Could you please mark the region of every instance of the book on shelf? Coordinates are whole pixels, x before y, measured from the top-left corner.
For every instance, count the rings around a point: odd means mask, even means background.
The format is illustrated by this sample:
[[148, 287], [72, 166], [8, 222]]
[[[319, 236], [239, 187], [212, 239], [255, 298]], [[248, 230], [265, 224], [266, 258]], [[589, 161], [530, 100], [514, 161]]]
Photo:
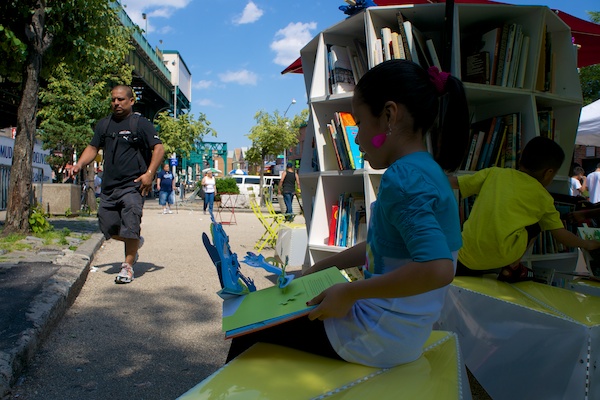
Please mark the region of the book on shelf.
[[479, 133], [476, 129], [471, 128], [470, 142], [469, 149], [465, 158], [465, 160], [461, 167], [462, 170], [469, 170], [472, 158], [473, 158], [474, 153], [479, 134]]
[[351, 168], [356, 169], [362, 169], [364, 166], [364, 161], [362, 152], [360, 150], [359, 146], [356, 142], [356, 136], [358, 132], [358, 128], [352, 114], [348, 112], [338, 112], [339, 118], [344, 134], [345, 141], [349, 155]]
[[522, 26], [519, 24], [517, 24], [516, 28], [513, 48], [510, 63], [509, 71], [506, 86], [511, 87], [516, 87], [516, 77], [518, 73], [519, 62], [521, 54], [521, 50], [523, 38]]
[[404, 48], [403, 50], [402, 40], [400, 36], [397, 32], [391, 32], [392, 55], [393, 60], [394, 59], [405, 59]]
[[511, 61], [513, 56], [513, 52], [517, 27], [517, 24], [513, 23], [509, 24], [506, 42], [506, 49], [504, 53], [503, 60], [502, 79], [500, 85], [503, 86], [508, 86], [508, 78], [510, 70]]
[[506, 56], [507, 44], [508, 40], [508, 36], [510, 28], [510, 24], [506, 23], [502, 27], [500, 42], [499, 46], [498, 55], [496, 63], [496, 73], [495, 80], [494, 84], [498, 86], [502, 86], [503, 73]]
[[398, 24], [399, 36], [402, 41], [402, 45], [404, 49], [404, 53], [405, 57], [404, 58], [408, 60], [412, 60], [412, 57], [408, 42], [407, 40], [408, 36], [407, 37], [406, 29], [404, 23], [404, 18], [401, 12], [397, 12], [396, 16]]
[[333, 45], [329, 45], [328, 60], [329, 58], [330, 86], [330, 90], [331, 94], [336, 94], [352, 92], [355, 86], [355, 81], [350, 60], [345, 46]]
[[334, 246], [336, 241], [337, 223], [339, 215], [339, 205], [334, 203], [331, 207], [331, 214], [329, 224], [329, 230], [328, 243], [326, 243], [330, 246]]
[[326, 289], [338, 283], [347, 283], [348, 281], [336, 266], [327, 269], [293, 279], [290, 284], [282, 289], [277, 286], [273, 286], [224, 300], [223, 307], [222, 329], [225, 333], [225, 338], [232, 338], [253, 332], [307, 315], [317, 306], [309, 306], [305, 304]]
[[354, 46], [358, 59], [359, 64], [361, 68], [363, 75], [369, 69], [368, 56], [367, 57], [366, 43], [362, 41], [355, 37], [354, 41]]
[[535, 83], [535, 89], [543, 92], [544, 90], [546, 75], [545, 69], [546, 67], [546, 43], [548, 36], [548, 29], [544, 24], [544, 30], [542, 31], [541, 44], [538, 61], [538, 68]]
[[512, 113], [505, 116], [506, 132], [506, 142], [504, 156], [504, 167], [509, 168], [516, 168], [518, 147], [517, 142], [518, 117], [518, 113]]
[[[366, 222], [366, 206], [364, 193], [354, 192], [345, 192], [339, 194], [337, 203], [332, 206], [332, 219], [330, 221], [330, 232], [328, 240], [328, 244], [343, 247], [350, 247], [357, 243], [366, 240], [366, 233], [367, 229]], [[337, 212], [337, 220], [333, 218], [334, 212]]]
[[489, 83], [495, 84], [497, 69], [497, 64], [501, 38], [502, 32], [502, 28], [495, 28], [481, 35], [481, 52], [487, 52], [489, 55], [489, 69], [488, 73], [489, 77]]
[[417, 44], [414, 37], [413, 32], [413, 26], [411, 22], [405, 19], [404, 24], [404, 31], [407, 37], [402, 39], [407, 42], [409, 48], [410, 60], [420, 65], [421, 65], [419, 58], [417, 47]]
[[340, 171], [346, 169], [342, 161], [342, 158], [340, 154], [339, 144], [339, 140], [337, 138], [337, 131], [332, 120], [326, 127], [329, 134], [328, 136], [331, 140], [331, 146], [334, 150], [335, 155], [338, 167]]
[[529, 47], [530, 40], [528, 36], [523, 36], [522, 41], [520, 52], [518, 69], [517, 72], [514, 87], [519, 88], [524, 88], [525, 80], [525, 74], [527, 66]]
[[543, 110], [538, 110], [537, 114], [539, 127], [540, 136], [555, 140], [553, 128], [553, 113], [552, 109], [545, 109]]
[[491, 144], [491, 140], [496, 125], [497, 117], [494, 117], [482, 123], [484, 126], [486, 122], [488, 122], [487, 126], [486, 135], [481, 147], [477, 165], [476, 166], [475, 170], [479, 170], [483, 169], [485, 164], [488, 151]]
[[479, 160], [481, 151], [483, 144], [486, 139], [487, 130], [482, 130], [482, 128], [478, 127], [477, 137], [477, 141], [475, 147], [472, 159], [467, 169], [472, 171], [476, 170]]
[[423, 32], [418, 29], [413, 23], [412, 25], [412, 30], [416, 51], [419, 60], [419, 64], [425, 68], [427, 68], [433, 65], [429, 52], [427, 44], [427, 38]]
[[426, 42], [427, 48], [429, 52], [430, 58], [431, 56], [432, 65], [436, 66], [441, 72], [442, 70], [441, 63], [440, 63], [434, 43], [432, 39], [427, 39]]
[[380, 29], [383, 52], [383, 61], [385, 61], [393, 59], [393, 52], [392, 47], [393, 49], [392, 38], [392, 30], [388, 27], [384, 27]]
[[482, 51], [468, 56], [465, 59], [463, 75], [463, 80], [466, 82], [485, 84], [489, 84], [490, 80], [489, 72], [490, 70], [490, 54], [486, 51]]

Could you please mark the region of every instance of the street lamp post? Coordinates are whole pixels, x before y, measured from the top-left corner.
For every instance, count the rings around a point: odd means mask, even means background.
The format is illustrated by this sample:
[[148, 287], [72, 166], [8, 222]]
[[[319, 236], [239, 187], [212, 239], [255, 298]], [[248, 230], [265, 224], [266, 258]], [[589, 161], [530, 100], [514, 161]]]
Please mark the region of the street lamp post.
[[[284, 170], [285, 170], [287, 163], [287, 148], [285, 148], [283, 152], [283, 162]], [[286, 117], [287, 113], [292, 105], [296, 103], [296, 100], [294, 99], [293, 98], [291, 102], [288, 106], [283, 115], [284, 119]]]

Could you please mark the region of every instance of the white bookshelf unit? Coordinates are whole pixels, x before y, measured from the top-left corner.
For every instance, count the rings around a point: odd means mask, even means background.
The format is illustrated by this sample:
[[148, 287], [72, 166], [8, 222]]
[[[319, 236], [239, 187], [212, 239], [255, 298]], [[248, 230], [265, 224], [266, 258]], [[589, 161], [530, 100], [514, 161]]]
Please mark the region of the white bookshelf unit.
[[[576, 65], [576, 50], [572, 43], [570, 28], [546, 6], [534, 6], [455, 4], [454, 9], [450, 71], [455, 76], [460, 77], [465, 56], [462, 52], [465, 38], [480, 36], [491, 29], [507, 23], [518, 23], [529, 40], [523, 88], [464, 82], [470, 110], [474, 122], [509, 113], [521, 113], [521, 145], [540, 133], [537, 111], [548, 108], [553, 109], [555, 137], [567, 156], [564, 164], [549, 190], [556, 193], [568, 194], [568, 175], [582, 102], [582, 97]], [[321, 32], [301, 50], [302, 62], [310, 112], [306, 144], [314, 139], [315, 150], [306, 145], [299, 170], [302, 183], [305, 217], [307, 222], [309, 260], [311, 264], [344, 249], [337, 246], [327, 246], [332, 207], [342, 192], [364, 192], [368, 221], [370, 217], [369, 205], [375, 200], [383, 170], [373, 170], [365, 161], [364, 169], [340, 171], [326, 126], [335, 112], [344, 111], [351, 112], [352, 93], [330, 94], [328, 80], [327, 49], [329, 45], [356, 46], [357, 41], [365, 43], [370, 68], [376, 64], [373, 58], [382, 27], [398, 27], [397, 16], [398, 11], [428, 38], [432, 40], [438, 55], [444, 54], [442, 46], [445, 10], [445, 4], [425, 4], [419, 5], [371, 7]], [[549, 63], [553, 72], [549, 91], [539, 90], [538, 78], [543, 68], [540, 63], [544, 45], [544, 32], [548, 32], [551, 39], [551, 57]], [[547, 265], [568, 263], [567, 268], [575, 267], [576, 252], [529, 257], [527, 261]], [[313, 153], [318, 159], [319, 171], [313, 171]]]

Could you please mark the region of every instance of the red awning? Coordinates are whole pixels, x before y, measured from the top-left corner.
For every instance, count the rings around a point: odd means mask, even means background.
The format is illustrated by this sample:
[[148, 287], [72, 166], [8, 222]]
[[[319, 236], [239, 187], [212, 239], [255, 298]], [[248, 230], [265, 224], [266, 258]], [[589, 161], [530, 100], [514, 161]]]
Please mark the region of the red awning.
[[581, 68], [586, 66], [600, 64], [600, 25], [592, 22], [586, 21], [559, 10], [553, 10], [571, 29], [575, 44], [581, 46], [578, 52], [577, 66]]
[[[578, 52], [577, 66], [581, 68], [590, 65], [600, 64], [600, 25], [578, 18], [559, 10], [553, 10], [571, 29], [575, 44], [581, 46]], [[378, 6], [385, 6], [407, 4], [442, 3], [446, 1], [418, 0], [407, 1], [397, 0], [377, 0]], [[281, 74], [290, 73], [303, 73], [301, 59], [300, 57], [289, 66], [282, 71]], [[494, 4], [511, 4], [485, 0], [455, 0], [455, 3]]]

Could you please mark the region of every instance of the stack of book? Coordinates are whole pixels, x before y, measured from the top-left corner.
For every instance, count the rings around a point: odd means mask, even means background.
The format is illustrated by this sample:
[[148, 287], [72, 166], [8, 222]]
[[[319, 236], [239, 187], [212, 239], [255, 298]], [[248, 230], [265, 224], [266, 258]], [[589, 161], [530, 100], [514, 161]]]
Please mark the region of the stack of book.
[[358, 145], [355, 140], [358, 130], [356, 123], [351, 113], [347, 112], [336, 112], [333, 119], [327, 125], [327, 129], [334, 149], [339, 170], [362, 169], [364, 165], [363, 155], [360, 150]]
[[529, 37], [523, 34], [522, 25], [514, 23], [507, 23], [500, 27], [494, 28], [477, 38], [476, 43], [470, 43], [471, 51], [467, 51], [463, 63], [463, 81], [509, 87], [523, 88], [525, 84], [525, 75], [529, 50]]
[[384, 61], [395, 59], [405, 59], [410, 60], [426, 68], [430, 66], [437, 66], [441, 71], [441, 66], [437, 54], [433, 40], [428, 38], [414, 25], [399, 12], [397, 14], [398, 27], [391, 27], [385, 26], [380, 29], [380, 37], [376, 39], [373, 56], [374, 64], [376, 65]]
[[337, 204], [332, 205], [329, 232], [328, 245], [344, 247], [350, 247], [365, 240], [367, 231], [366, 218], [366, 209], [364, 193], [341, 193]]
[[469, 151], [466, 156], [461, 168], [462, 170], [475, 171], [494, 166], [509, 168], [518, 168], [518, 156], [522, 147], [521, 138], [521, 120], [520, 113], [512, 113], [490, 118], [473, 124], [471, 128], [471, 139]]

